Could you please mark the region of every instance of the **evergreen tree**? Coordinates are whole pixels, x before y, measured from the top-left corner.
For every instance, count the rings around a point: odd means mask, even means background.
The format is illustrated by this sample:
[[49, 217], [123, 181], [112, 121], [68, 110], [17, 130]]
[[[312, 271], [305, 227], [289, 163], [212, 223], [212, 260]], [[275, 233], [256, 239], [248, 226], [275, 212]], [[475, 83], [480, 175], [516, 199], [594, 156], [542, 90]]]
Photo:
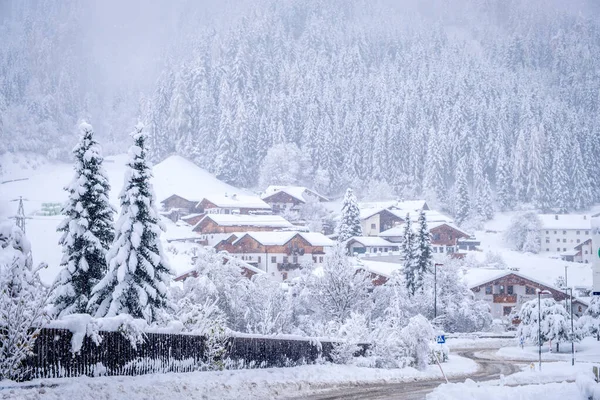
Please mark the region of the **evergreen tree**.
[[405, 283], [409, 294], [413, 296], [422, 282], [418, 282], [419, 274], [417, 271], [417, 264], [415, 244], [415, 235], [412, 228], [412, 222], [408, 213], [404, 225], [403, 239], [401, 247], [401, 251], [403, 259], [403, 270]]
[[62, 269], [58, 277], [52, 299], [59, 317], [74, 313], [86, 313], [92, 289], [107, 272], [106, 254], [114, 238], [113, 216], [114, 212], [108, 198], [110, 189], [107, 175], [102, 165], [103, 159], [99, 145], [94, 139], [93, 128], [88, 124], [83, 122], [80, 126], [81, 137], [73, 151], [75, 158], [75, 175], [71, 183], [65, 189], [70, 196], [62, 211], [65, 217], [57, 230], [63, 233], [59, 243], [63, 246]]
[[338, 230], [338, 241], [343, 242], [355, 236], [361, 236], [363, 235], [360, 217], [360, 210], [358, 206], [357, 200], [351, 188], [348, 188], [343, 201], [341, 221]]
[[580, 210], [589, 206], [593, 201], [592, 186], [589, 178], [587, 172], [584, 167], [584, 161], [582, 158], [582, 154], [578, 143], [574, 143], [572, 147], [571, 164], [570, 172], [571, 172], [569, 189], [571, 187], [571, 199], [570, 203], [575, 209]]
[[455, 190], [454, 197], [455, 220], [458, 225], [463, 223], [469, 216], [470, 212], [470, 205], [465, 163], [465, 158], [463, 157], [459, 162], [456, 172]]
[[566, 146], [565, 139], [561, 136], [559, 136], [557, 145], [554, 150], [552, 164], [552, 195], [554, 202], [554, 208], [560, 213], [566, 213], [568, 210], [568, 200], [569, 196], [568, 179], [565, 162], [566, 160]]
[[145, 135], [142, 124], [138, 123], [133, 134], [134, 143], [129, 150], [128, 169], [123, 190], [120, 195], [121, 211], [116, 227], [116, 237], [107, 256], [109, 263], [109, 269], [106, 275], [92, 290], [91, 307], [96, 307], [96, 317], [111, 316], [122, 314], [129, 314], [136, 318], [144, 318], [149, 324], [159, 317], [160, 310], [167, 306], [167, 291], [171, 274], [160, 243], [161, 226], [154, 199], [154, 195], [150, 181], [152, 174], [151, 169], [146, 159]]
[[415, 250], [414, 282], [415, 290], [418, 290], [422, 288], [424, 283], [426, 274], [430, 272], [433, 257], [432, 253], [430, 233], [427, 224], [426, 216], [424, 210], [421, 209], [418, 220], [418, 229], [416, 237]]
[[500, 210], [505, 211], [509, 210], [512, 206], [512, 187], [510, 179], [510, 174], [507, 157], [503, 148], [499, 151], [496, 173], [496, 189], [497, 199]]

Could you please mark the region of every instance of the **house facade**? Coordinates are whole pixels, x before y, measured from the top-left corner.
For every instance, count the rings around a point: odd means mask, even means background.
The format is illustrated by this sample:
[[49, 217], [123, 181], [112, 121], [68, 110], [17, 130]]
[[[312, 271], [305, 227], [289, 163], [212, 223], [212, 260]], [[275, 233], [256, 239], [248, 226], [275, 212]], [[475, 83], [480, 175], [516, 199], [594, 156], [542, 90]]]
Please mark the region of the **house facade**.
[[539, 214], [542, 225], [540, 232], [541, 251], [547, 253], [565, 253], [571, 250], [591, 237], [591, 218], [586, 215]]
[[321, 202], [329, 201], [327, 198], [319, 194], [315, 191], [305, 187], [295, 186], [269, 186], [262, 197], [262, 200], [270, 206], [274, 214], [293, 213], [299, 213], [300, 207], [310, 201]]
[[317, 265], [324, 263], [324, 256], [335, 243], [320, 233], [292, 232], [247, 232], [241, 235], [237, 234], [219, 243], [214, 247], [218, 251], [225, 251], [231, 256], [239, 259], [264, 271], [273, 279], [277, 281], [284, 281], [299, 276], [301, 267], [306, 264], [311, 262]]
[[[240, 268], [241, 275], [249, 279], [253, 276], [259, 274], [263, 274], [265, 272], [253, 266], [238, 259], [234, 258], [227, 254], [223, 254], [223, 265], [230, 263], [232, 263]], [[182, 282], [191, 277], [198, 277], [197, 271], [195, 268], [186, 272], [175, 277], [174, 281], [178, 282]]]
[[[485, 281], [474, 285], [470, 288], [473, 292], [476, 299], [486, 301], [490, 306], [492, 317], [498, 319], [507, 319], [513, 316], [514, 312], [518, 312], [524, 303], [537, 298], [537, 290], [546, 290], [550, 292], [554, 300], [564, 302], [568, 296], [561, 290], [550, 285], [545, 284], [533, 279], [511, 271]], [[573, 299], [573, 311], [574, 315], [581, 316], [587, 307], [587, 304], [577, 299]]]
[[167, 212], [171, 210], [175, 210], [179, 211], [180, 215], [185, 215], [197, 212], [196, 206], [199, 200], [187, 199], [176, 194], [174, 194], [161, 201], [162, 211]]
[[206, 214], [200, 221], [196, 223], [192, 230], [198, 234], [203, 235], [219, 234], [239, 232], [260, 231], [271, 231], [294, 228], [293, 225], [282, 217], [277, 215], [258, 215], [216, 214]]
[[212, 214], [240, 214], [244, 215], [255, 214], [271, 214], [271, 207], [257, 196], [253, 196], [233, 194], [231, 195], [226, 194], [221, 196], [211, 196], [203, 199], [195, 206], [199, 213]]
[[401, 212], [397, 210], [381, 209], [363, 209], [360, 213], [361, 225], [364, 236], [372, 236], [377, 237], [382, 232], [401, 225], [406, 220], [401, 216]]
[[[470, 239], [471, 235], [461, 229], [450, 223], [444, 222], [438, 222], [434, 223], [429, 223], [428, 226], [431, 237], [432, 250], [434, 254], [458, 254], [461, 246], [467, 249], [476, 246], [477, 241]], [[380, 233], [378, 236], [394, 243], [401, 243], [403, 240], [404, 230], [404, 226], [397, 226]], [[413, 229], [416, 231], [419, 227], [413, 223]], [[461, 241], [468, 239], [470, 240], [466, 244]]]

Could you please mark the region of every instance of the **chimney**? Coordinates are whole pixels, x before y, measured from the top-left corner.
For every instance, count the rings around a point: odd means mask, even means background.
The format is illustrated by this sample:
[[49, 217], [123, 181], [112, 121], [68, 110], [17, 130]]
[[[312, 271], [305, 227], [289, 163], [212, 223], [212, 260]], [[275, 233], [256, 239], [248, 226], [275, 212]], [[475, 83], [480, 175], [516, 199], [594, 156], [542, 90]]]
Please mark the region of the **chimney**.
[[234, 195], [233, 193], [231, 197], [233, 200], [237, 200], [237, 194], [234, 193]]

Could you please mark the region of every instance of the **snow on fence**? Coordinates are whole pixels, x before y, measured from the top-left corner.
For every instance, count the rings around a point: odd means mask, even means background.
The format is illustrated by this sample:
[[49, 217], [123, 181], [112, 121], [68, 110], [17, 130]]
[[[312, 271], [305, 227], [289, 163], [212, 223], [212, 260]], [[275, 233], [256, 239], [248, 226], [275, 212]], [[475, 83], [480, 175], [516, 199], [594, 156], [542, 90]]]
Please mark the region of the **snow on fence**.
[[[73, 333], [66, 329], [43, 328], [35, 341], [34, 355], [26, 360], [27, 379], [87, 376], [139, 375], [152, 373], [185, 372], [206, 369], [208, 353], [206, 336], [164, 333], [145, 333], [143, 341], [135, 343], [118, 331], [99, 331], [101, 339], [97, 345], [91, 336], [85, 336], [77, 352], [73, 352], [72, 343]], [[232, 368], [273, 367], [281, 367], [313, 363], [320, 358], [329, 359], [334, 343], [307, 339], [303, 340], [253, 337], [229, 337], [225, 345], [225, 352], [220, 356], [222, 364]]]

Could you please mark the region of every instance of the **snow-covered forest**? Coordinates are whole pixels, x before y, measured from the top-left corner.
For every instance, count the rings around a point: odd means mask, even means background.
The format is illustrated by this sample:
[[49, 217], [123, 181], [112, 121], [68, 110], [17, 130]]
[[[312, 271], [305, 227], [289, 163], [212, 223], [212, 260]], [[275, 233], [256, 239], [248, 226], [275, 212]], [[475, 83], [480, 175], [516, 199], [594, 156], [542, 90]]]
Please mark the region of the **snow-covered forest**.
[[423, 196], [453, 211], [455, 197], [470, 196], [474, 206], [496, 199], [497, 209], [509, 209], [524, 201], [546, 210], [581, 209], [600, 199], [600, 124], [598, 120], [600, 45], [597, 4], [591, 1], [499, 0], [477, 1], [273, 1], [194, 2], [182, 0], [149, 6], [130, 3], [105, 32], [103, 24], [113, 4], [87, 5], [73, 1], [24, 3], [14, 0], [0, 4], [0, 136], [0, 151], [30, 150], [65, 159], [76, 138], [76, 121], [84, 115], [94, 124], [108, 151], [116, 151], [136, 116], [142, 116], [151, 132], [150, 145], [155, 162], [174, 152], [190, 158], [222, 179], [239, 186], [255, 187], [262, 161], [270, 147], [283, 143], [297, 144], [311, 171], [302, 178], [325, 193], [340, 194], [350, 185], [386, 182], [402, 197]]

